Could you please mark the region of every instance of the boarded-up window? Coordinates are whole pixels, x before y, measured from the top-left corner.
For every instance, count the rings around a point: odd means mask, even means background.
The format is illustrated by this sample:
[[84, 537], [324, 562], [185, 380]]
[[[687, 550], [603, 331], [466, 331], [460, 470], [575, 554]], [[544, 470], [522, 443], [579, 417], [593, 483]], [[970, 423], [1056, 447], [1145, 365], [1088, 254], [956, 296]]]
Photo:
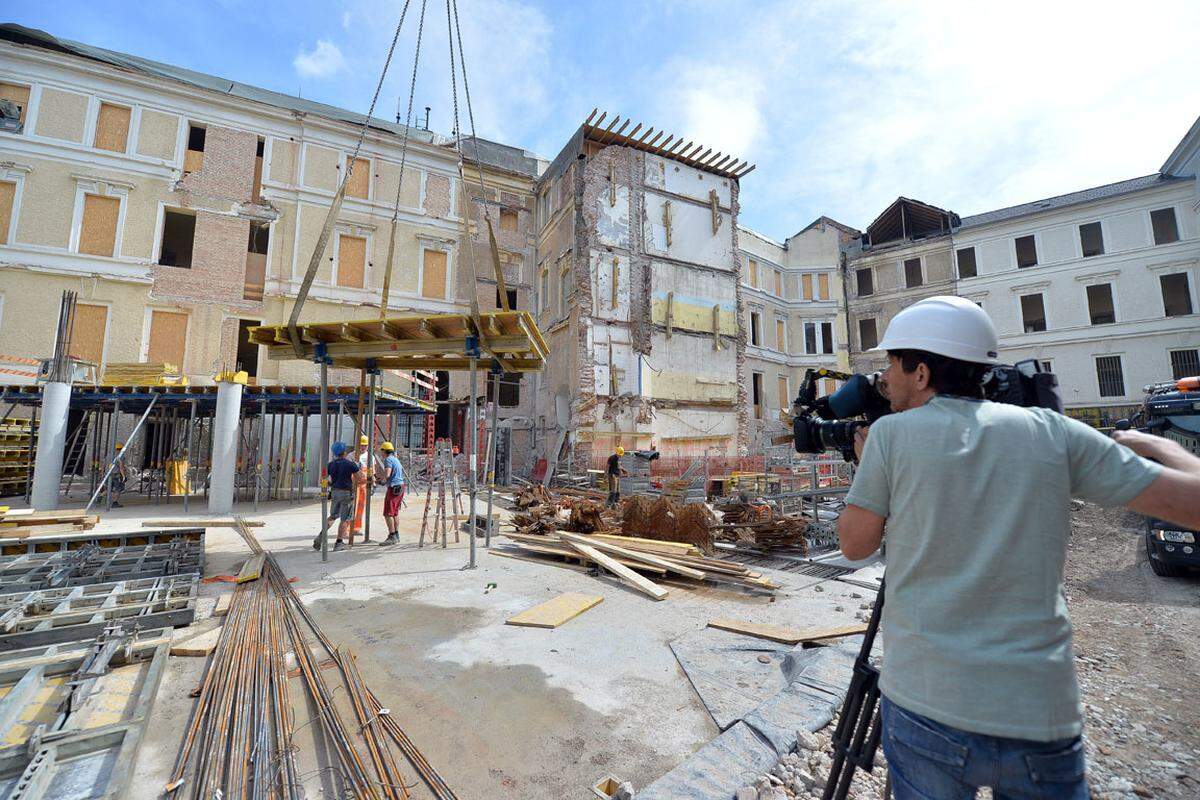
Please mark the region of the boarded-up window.
[[71, 335], [70, 355], [76, 358], [101, 366], [106, 330], [108, 307], [100, 305], [77, 303]]
[[78, 250], [81, 253], [110, 257], [114, 255], [120, 204], [119, 198], [85, 194]]
[[[26, 117], [30, 91], [29, 87], [8, 83], [0, 83], [0, 101], [6, 101], [12, 103], [16, 109], [17, 119], [22, 125]], [[16, 130], [20, 132], [20, 126]]]
[[352, 288], [363, 288], [365, 275], [366, 239], [362, 237], [343, 235], [339, 237], [337, 285]]
[[346, 196], [367, 199], [369, 195], [371, 163], [369, 159], [360, 158], [356, 159], [348, 156], [346, 160], [346, 167], [349, 172], [349, 176], [346, 188]]
[[776, 318], [776, 338], [777, 350], [782, 351], [780, 352], [786, 351], [786, 335], [785, 320]]
[[446, 299], [447, 268], [447, 253], [443, 251], [425, 249], [423, 253], [422, 286], [422, 296], [430, 298]]
[[501, 231], [513, 232], [517, 232], [518, 226], [518, 216], [516, 211], [502, 210], [501, 209], [499, 219]]
[[15, 199], [16, 184], [12, 182], [0, 182], [0, 244], [7, 244], [9, 240], [10, 226]]
[[790, 400], [788, 388], [788, 381], [787, 377], [783, 375], [778, 375], [778, 382], [779, 402], [781, 408], [786, 409], [790, 408]]
[[783, 297], [783, 288], [782, 273], [778, 270], [774, 270], [774, 291], [776, 296]]
[[97, 119], [94, 144], [95, 148], [120, 153], [125, 153], [127, 148], [131, 109], [127, 107], [101, 103]]
[[191, 268], [195, 236], [196, 218], [194, 214], [180, 210], [165, 209], [161, 239], [160, 253], [158, 261], [159, 265]]
[[828, 273], [822, 273], [818, 275], [818, 291], [817, 295], [820, 300], [830, 300], [830, 286]]
[[814, 298], [813, 287], [813, 274], [802, 274], [802, 295], [804, 300], [811, 300]]
[[758, 287], [758, 265], [757, 261], [753, 259], [749, 259], [749, 278], [748, 282], [751, 287]]
[[149, 339], [146, 358], [146, 362], [157, 364], [166, 363], [176, 366], [182, 370], [184, 365], [188, 319], [187, 314], [183, 313], [152, 310]]

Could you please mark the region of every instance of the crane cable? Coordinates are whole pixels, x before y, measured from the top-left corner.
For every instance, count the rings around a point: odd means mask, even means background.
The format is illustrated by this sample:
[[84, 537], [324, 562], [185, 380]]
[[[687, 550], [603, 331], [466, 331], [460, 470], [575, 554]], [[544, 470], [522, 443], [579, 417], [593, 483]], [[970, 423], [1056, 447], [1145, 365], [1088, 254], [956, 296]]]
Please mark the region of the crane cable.
[[393, 209], [380, 308], [380, 320], [385, 319], [388, 311], [390, 285], [393, 266], [401, 193], [403, 184], [416, 84], [422, 41], [427, 0], [422, 0], [418, 28], [416, 46], [410, 83], [407, 111], [403, 135], [399, 177]]
[[355, 147], [340, 185], [335, 194], [292, 308], [287, 327], [289, 336], [297, 357], [303, 357], [303, 346], [300, 340], [297, 323], [317, 272], [321, 258], [328, 244], [329, 237], [345, 196], [346, 190], [359, 154], [385, 79], [409, 8], [410, 0], [405, 0], [380, 76], [367, 113], [360, 128]]

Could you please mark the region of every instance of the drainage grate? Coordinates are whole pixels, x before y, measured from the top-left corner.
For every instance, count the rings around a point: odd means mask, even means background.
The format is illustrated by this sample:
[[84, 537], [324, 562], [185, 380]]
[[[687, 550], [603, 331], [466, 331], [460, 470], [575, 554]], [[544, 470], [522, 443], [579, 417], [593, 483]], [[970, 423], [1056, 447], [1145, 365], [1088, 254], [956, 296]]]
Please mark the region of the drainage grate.
[[749, 566], [773, 569], [823, 579], [836, 578], [855, 571], [854, 568], [828, 564], [788, 557], [735, 552], [722, 554], [726, 558]]

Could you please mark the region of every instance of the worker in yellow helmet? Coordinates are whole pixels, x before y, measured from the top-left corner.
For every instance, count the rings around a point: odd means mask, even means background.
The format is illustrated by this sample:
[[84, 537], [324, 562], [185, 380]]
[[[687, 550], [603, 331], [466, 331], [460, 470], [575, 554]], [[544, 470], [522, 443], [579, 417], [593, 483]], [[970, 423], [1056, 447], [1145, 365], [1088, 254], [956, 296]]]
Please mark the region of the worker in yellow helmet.
[[623, 446], [618, 445], [613, 453], [607, 460], [606, 478], [608, 483], [608, 496], [606, 502], [606, 507], [616, 507], [620, 501], [620, 487], [619, 480], [621, 476], [627, 476], [628, 472], [620, 466], [620, 458], [626, 454]]
[[384, 501], [384, 519], [388, 529], [388, 535], [380, 546], [390, 546], [398, 543], [398, 516], [405, 493], [405, 475], [401, 464], [395, 453], [395, 449], [390, 441], [385, 441], [380, 444], [380, 450], [383, 457], [383, 465], [384, 477], [380, 480], [387, 486]]

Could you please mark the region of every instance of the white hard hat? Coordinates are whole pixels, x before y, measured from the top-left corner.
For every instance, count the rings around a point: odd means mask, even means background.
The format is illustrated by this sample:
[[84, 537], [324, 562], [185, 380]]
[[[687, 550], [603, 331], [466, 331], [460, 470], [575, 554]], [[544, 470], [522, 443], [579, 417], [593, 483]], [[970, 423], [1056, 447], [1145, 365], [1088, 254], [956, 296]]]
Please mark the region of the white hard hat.
[[956, 296], [936, 296], [924, 299], [900, 311], [889, 323], [882, 341], [870, 351], [882, 351], [908, 349], [924, 351], [972, 363], [998, 364], [998, 338], [994, 325], [982, 308], [972, 301]]

